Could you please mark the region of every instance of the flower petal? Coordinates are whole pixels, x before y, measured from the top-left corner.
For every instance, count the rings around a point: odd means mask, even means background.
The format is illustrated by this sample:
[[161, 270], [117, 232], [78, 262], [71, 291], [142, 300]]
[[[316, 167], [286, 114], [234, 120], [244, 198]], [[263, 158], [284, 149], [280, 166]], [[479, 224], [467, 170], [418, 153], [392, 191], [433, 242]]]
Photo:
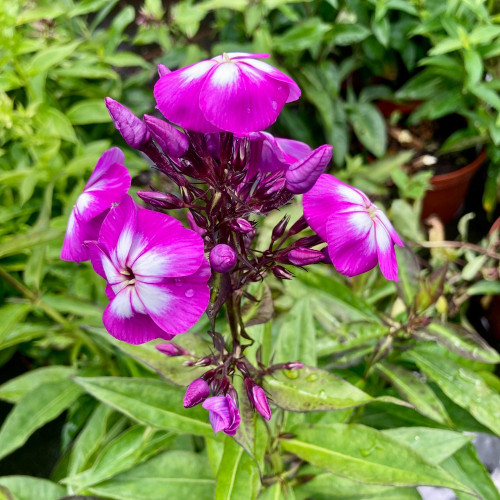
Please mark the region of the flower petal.
[[375, 223], [375, 232], [379, 266], [384, 277], [389, 280], [398, 281], [398, 269], [394, 245], [393, 241], [388, 231], [383, 224], [376, 220]]
[[301, 194], [310, 190], [314, 185], [319, 177], [323, 172], [330, 161], [332, 156], [332, 146], [328, 145], [323, 145], [311, 152], [306, 157], [299, 160], [290, 166], [286, 173], [286, 186], [289, 191], [296, 194]]
[[66, 233], [61, 253], [61, 259], [78, 263], [90, 259], [90, 251], [88, 245], [84, 242], [91, 240], [97, 240], [102, 223], [104, 214], [102, 214], [87, 222], [81, 221], [74, 209], [70, 215]]
[[207, 75], [213, 67], [217, 66], [216, 61], [211, 60], [207, 61], [203, 61], [167, 74], [161, 77], [155, 85], [154, 90], [154, 95], [157, 102], [158, 108], [161, 112], [168, 120], [189, 130], [206, 133], [219, 131], [219, 128], [208, 122], [200, 111], [200, 92]]
[[393, 226], [383, 211], [377, 208], [376, 216], [383, 225], [388, 232], [392, 239], [394, 243], [401, 247], [405, 246], [404, 245], [395, 230]]
[[264, 129], [275, 122], [289, 95], [288, 87], [251, 66], [239, 62], [226, 62], [219, 64], [207, 77], [201, 89], [200, 96], [200, 108], [208, 121], [220, 129], [232, 132], [239, 135]]
[[340, 211], [330, 216], [326, 224], [328, 248], [329, 255], [336, 270], [340, 273], [350, 277], [366, 272], [376, 266], [377, 262], [377, 249], [376, 245], [374, 223], [366, 211]]
[[283, 152], [288, 156], [291, 161], [289, 161], [290, 164], [307, 156], [311, 151], [310, 146], [300, 141], [276, 137], [276, 141]]

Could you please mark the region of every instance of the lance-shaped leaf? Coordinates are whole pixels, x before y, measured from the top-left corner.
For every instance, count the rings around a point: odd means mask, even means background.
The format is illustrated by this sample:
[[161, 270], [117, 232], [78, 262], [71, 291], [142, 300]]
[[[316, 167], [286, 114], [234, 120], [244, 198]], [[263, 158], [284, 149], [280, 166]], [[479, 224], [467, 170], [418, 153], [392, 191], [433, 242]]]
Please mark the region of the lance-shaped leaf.
[[260, 484], [259, 472], [255, 463], [239, 444], [234, 441], [231, 437], [227, 436], [225, 441], [223, 453], [216, 480], [215, 500], [254, 500], [257, 496]]
[[[58, 500], [66, 496], [66, 489], [59, 485], [48, 480], [34, 477], [18, 475], [0, 477], [0, 486], [5, 487], [13, 496], [6, 495], [6, 500], [28, 500], [32, 499], [43, 500]], [[2, 498], [2, 489], [0, 489], [0, 498]]]
[[433, 465], [409, 447], [374, 429], [357, 424], [329, 424], [331, 425], [299, 426], [294, 430], [295, 438], [281, 441], [282, 448], [315, 466], [340, 476], [364, 483], [392, 486], [411, 487], [422, 485], [436, 486], [453, 488], [473, 494], [473, 491], [453, 478], [439, 466]]
[[443, 357], [439, 357], [426, 352], [424, 356], [414, 350], [408, 354], [416, 363], [421, 370], [440, 387], [443, 392], [455, 403], [465, 409], [481, 423], [500, 436], [500, 395], [490, 389], [479, 375]]
[[116, 476], [112, 479], [88, 488], [93, 494], [118, 500], [165, 500], [165, 498], [180, 499], [213, 500], [214, 482], [206, 458], [199, 454], [178, 450], [165, 452], [143, 464], [137, 466]]
[[184, 393], [182, 389], [170, 385], [160, 380], [151, 379], [110, 377], [76, 378], [75, 381], [96, 398], [138, 422], [155, 428], [171, 430], [182, 433], [189, 433], [206, 436], [213, 436], [213, 431], [207, 419], [207, 412], [199, 408], [184, 409], [182, 403]]
[[427, 384], [422, 381], [418, 376], [400, 366], [387, 363], [380, 363], [375, 367], [383, 377], [387, 379], [400, 395], [413, 405], [417, 411], [430, 418], [436, 421], [444, 424], [451, 425], [451, 421], [442, 402]]
[[433, 272], [430, 276], [422, 278], [419, 283], [419, 288], [415, 297], [415, 308], [417, 312], [423, 312], [430, 306], [435, 303], [442, 294], [448, 266], [446, 265]]
[[257, 293], [253, 296], [255, 300], [251, 299], [245, 299], [242, 308], [242, 317], [244, 324], [248, 327], [268, 322], [273, 317], [274, 309], [271, 291], [269, 287], [266, 283], [261, 283], [257, 290]]
[[475, 332], [464, 328], [462, 325], [453, 323], [432, 323], [414, 335], [425, 340], [432, 340], [461, 356], [470, 359], [487, 363], [500, 363], [500, 356], [493, 348], [488, 345], [482, 337]]
[[284, 409], [292, 411], [301, 412], [340, 410], [357, 407], [375, 401], [384, 401], [397, 404], [406, 404], [394, 398], [385, 397], [374, 398], [360, 389], [339, 377], [324, 370], [311, 367], [305, 367], [297, 370], [283, 370], [277, 371], [264, 379], [264, 387], [269, 394], [271, 402]]

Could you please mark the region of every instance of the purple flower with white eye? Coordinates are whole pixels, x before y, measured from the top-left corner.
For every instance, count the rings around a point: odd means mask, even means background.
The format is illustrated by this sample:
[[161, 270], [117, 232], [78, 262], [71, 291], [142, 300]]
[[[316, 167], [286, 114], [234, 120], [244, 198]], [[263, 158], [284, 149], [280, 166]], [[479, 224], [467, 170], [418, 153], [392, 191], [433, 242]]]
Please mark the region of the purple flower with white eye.
[[110, 301], [104, 312], [103, 321], [108, 332], [116, 338], [131, 344], [140, 344], [156, 338], [170, 340], [174, 336], [185, 332], [196, 323], [205, 310], [209, 300], [209, 289], [207, 282], [210, 276], [210, 267], [204, 255], [204, 246], [202, 238], [194, 232], [183, 227], [181, 223], [171, 216], [142, 208], [135, 204], [130, 196], [125, 195], [118, 206], [112, 208], [102, 224], [98, 239], [91, 247], [91, 261], [95, 271], [107, 281], [106, 292]]
[[97, 239], [102, 222], [114, 202], [117, 204], [130, 187], [131, 181], [130, 175], [124, 165], [124, 156], [119, 148], [114, 147], [104, 152], [98, 161], [93, 172], [74, 206], [69, 218], [66, 234], [61, 253], [61, 259], [78, 263], [90, 259], [89, 248], [85, 245], [86, 241]]
[[240, 423], [240, 417], [238, 408], [235, 402], [229, 394], [226, 395], [210, 397], [203, 402], [202, 407], [209, 410], [209, 416], [210, 422], [215, 433], [222, 431], [227, 435], [233, 436], [235, 434]]
[[304, 215], [311, 228], [324, 240], [328, 243], [328, 250], [331, 261], [338, 272], [347, 276], [353, 276], [366, 272], [379, 264], [382, 274], [389, 280], [398, 281], [398, 272], [394, 244], [404, 246], [392, 225], [384, 213], [370, 201], [366, 195], [359, 190], [347, 185], [330, 175], [322, 174], [313, 188], [304, 195], [303, 200]]
[[301, 93], [296, 83], [289, 77], [270, 65], [257, 59], [268, 58], [267, 54], [226, 53], [209, 60], [202, 61], [163, 75], [155, 85], [154, 93], [159, 109], [168, 120], [186, 129], [204, 133], [226, 131], [240, 135], [264, 129], [274, 123], [285, 103], [297, 100]]

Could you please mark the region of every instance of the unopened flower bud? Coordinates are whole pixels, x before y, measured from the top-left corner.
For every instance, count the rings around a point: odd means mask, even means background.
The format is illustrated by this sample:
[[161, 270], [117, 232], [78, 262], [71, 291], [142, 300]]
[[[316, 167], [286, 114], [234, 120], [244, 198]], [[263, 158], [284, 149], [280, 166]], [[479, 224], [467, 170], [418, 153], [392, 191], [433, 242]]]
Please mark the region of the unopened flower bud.
[[289, 262], [297, 266], [303, 266], [313, 264], [320, 262], [324, 260], [324, 254], [320, 251], [311, 249], [303, 247], [299, 247], [290, 251], [287, 255]]
[[173, 357], [185, 355], [189, 355], [189, 352], [185, 350], [185, 349], [178, 345], [173, 343], [165, 343], [163, 344], [159, 344], [155, 346], [156, 349], [162, 353], [165, 354], [170, 357]]
[[247, 392], [248, 397], [250, 401], [255, 408], [266, 420], [270, 420], [271, 416], [271, 412], [268, 401], [267, 397], [264, 390], [259, 385], [255, 384], [251, 378], [246, 377], [244, 381]]
[[167, 122], [150, 115], [144, 115], [143, 119], [154, 139], [158, 144], [166, 155], [175, 158], [183, 156], [189, 147], [189, 141], [185, 134]]
[[279, 279], [293, 279], [294, 275], [289, 271], [283, 267], [281, 266], [274, 266], [272, 270], [275, 277]]
[[274, 241], [282, 237], [285, 231], [289, 221], [289, 217], [285, 215], [280, 221], [273, 229], [272, 234], [272, 240]]
[[160, 78], [165, 75], [171, 73], [171, 71], [168, 67], [163, 64], [158, 64], [158, 73], [160, 77]]
[[115, 127], [120, 133], [128, 145], [136, 149], [139, 149], [149, 141], [150, 135], [147, 127], [142, 121], [127, 108], [118, 102], [106, 96], [105, 100], [105, 104], [112, 119]]
[[169, 193], [165, 193], [150, 191], [138, 191], [137, 194], [142, 200], [151, 205], [159, 208], [168, 209], [176, 209], [183, 208], [185, 205], [183, 201], [174, 195]]
[[319, 177], [324, 171], [327, 165], [331, 160], [333, 148], [329, 145], [323, 145], [313, 151], [304, 158], [296, 162], [290, 166], [286, 173], [286, 186], [289, 191], [296, 194], [301, 194], [310, 190], [314, 185]]
[[190, 383], [186, 391], [183, 401], [184, 408], [190, 408], [197, 405], [207, 399], [210, 393], [209, 385], [206, 381], [201, 378], [198, 378]]
[[302, 231], [308, 227], [309, 227], [307, 222], [304, 216], [301, 216], [291, 227], [289, 231], [289, 236], [297, 234]]
[[230, 225], [232, 229], [238, 232], [246, 234], [247, 233], [251, 233], [254, 229], [252, 224], [248, 221], [244, 219], [240, 218], [233, 220]]
[[213, 270], [219, 273], [226, 273], [232, 270], [235, 266], [237, 262], [237, 256], [235, 250], [229, 246], [225, 244], [218, 244], [212, 249], [210, 253], [209, 258], [210, 263]]
[[291, 370], [298, 369], [302, 369], [304, 366], [304, 364], [300, 362], [296, 361], [293, 361], [291, 362], [286, 363], [283, 365], [283, 369], [287, 369]]
[[202, 237], [206, 234], [206, 230], [200, 227], [196, 222], [191, 212], [187, 211], [187, 218], [190, 228]]
[[203, 229], [206, 229], [207, 225], [207, 221], [205, 217], [198, 212], [194, 210], [191, 210], [190, 212], [196, 225]]

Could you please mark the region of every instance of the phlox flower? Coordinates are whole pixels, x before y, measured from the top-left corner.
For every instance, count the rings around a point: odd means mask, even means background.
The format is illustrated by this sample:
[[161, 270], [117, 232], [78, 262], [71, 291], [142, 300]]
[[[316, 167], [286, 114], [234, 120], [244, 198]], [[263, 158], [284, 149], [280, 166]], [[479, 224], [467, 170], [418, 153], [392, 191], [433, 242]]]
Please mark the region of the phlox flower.
[[226, 434], [232, 436], [235, 434], [240, 423], [240, 417], [238, 408], [231, 396], [228, 393], [227, 395], [210, 397], [203, 402], [202, 407], [209, 410], [209, 419], [215, 433], [222, 431]]
[[107, 281], [106, 292], [110, 301], [104, 312], [103, 321], [107, 331], [117, 339], [133, 344], [138, 344], [157, 338], [169, 340], [174, 336], [186, 332], [201, 317], [209, 301], [209, 289], [207, 283], [210, 276], [210, 267], [204, 255], [203, 239], [193, 231], [185, 228], [174, 217], [138, 207], [129, 195], [125, 195], [118, 205], [112, 208], [102, 224], [98, 240], [91, 245], [91, 261], [95, 271]]
[[359, 190], [347, 185], [330, 175], [324, 173], [319, 178], [314, 187], [303, 196], [303, 203], [304, 215], [311, 228], [324, 240], [328, 243], [328, 251], [330, 259], [338, 272], [347, 276], [353, 276], [366, 272], [379, 264], [382, 274], [389, 280], [398, 281], [398, 272], [394, 244], [404, 246], [392, 225], [384, 213], [368, 199], [366, 195]]
[[66, 234], [61, 253], [61, 259], [69, 261], [80, 262], [90, 259], [89, 249], [85, 242], [89, 240], [96, 240], [98, 236], [100, 227], [112, 204], [118, 202], [129, 189], [131, 182], [130, 175], [124, 165], [124, 156], [119, 148], [114, 147], [104, 152], [98, 161], [82, 193], [78, 198], [69, 217]]
[[177, 70], [163, 75], [155, 85], [154, 93], [158, 108], [168, 120], [189, 130], [205, 133], [223, 131], [243, 134], [264, 129], [274, 123], [285, 103], [297, 100], [301, 93], [296, 83], [289, 77], [270, 65], [257, 59], [268, 58], [268, 54], [227, 53]]

